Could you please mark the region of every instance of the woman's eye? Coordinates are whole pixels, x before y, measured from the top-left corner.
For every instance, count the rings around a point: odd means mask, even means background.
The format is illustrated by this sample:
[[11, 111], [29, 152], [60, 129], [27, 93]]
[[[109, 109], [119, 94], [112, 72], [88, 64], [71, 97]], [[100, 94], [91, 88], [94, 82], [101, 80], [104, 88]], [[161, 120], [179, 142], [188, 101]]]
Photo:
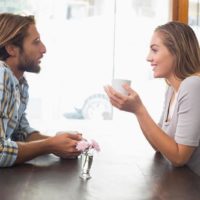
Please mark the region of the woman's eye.
[[156, 49], [152, 49], [152, 50], [155, 54], [158, 50]]

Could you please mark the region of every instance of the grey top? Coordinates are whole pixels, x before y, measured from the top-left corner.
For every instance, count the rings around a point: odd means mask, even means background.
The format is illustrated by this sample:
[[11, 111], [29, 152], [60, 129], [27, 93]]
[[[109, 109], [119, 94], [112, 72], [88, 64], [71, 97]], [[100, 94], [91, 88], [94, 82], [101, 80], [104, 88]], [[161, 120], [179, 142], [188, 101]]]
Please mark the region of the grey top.
[[176, 143], [191, 146], [196, 148], [193, 154], [187, 164], [190, 169], [199, 175], [200, 175], [200, 148], [199, 144], [200, 138], [200, 76], [190, 76], [182, 81], [178, 93], [177, 101], [175, 105], [174, 112], [170, 121], [167, 121], [167, 117], [168, 113], [170, 100], [173, 93], [173, 89], [169, 86], [167, 90], [166, 95], [163, 112], [160, 120], [159, 125], [169, 136], [175, 139]]

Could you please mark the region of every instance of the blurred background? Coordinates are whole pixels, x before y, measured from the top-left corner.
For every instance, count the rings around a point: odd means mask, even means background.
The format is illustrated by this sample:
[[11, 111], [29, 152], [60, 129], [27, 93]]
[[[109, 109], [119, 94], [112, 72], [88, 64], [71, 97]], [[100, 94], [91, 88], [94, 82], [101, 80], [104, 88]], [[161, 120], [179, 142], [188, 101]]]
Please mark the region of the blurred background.
[[183, 0], [120, 0], [0, 0], [0, 12], [9, 12], [35, 15], [37, 23], [37, 27], [41, 35], [41, 39], [47, 47], [47, 52], [42, 61], [41, 65], [42, 69], [40, 74], [26, 74], [30, 87], [30, 99], [27, 111], [27, 115], [30, 122], [33, 127], [46, 131], [53, 125], [55, 128], [59, 127], [60, 122], [64, 122], [69, 129], [84, 129], [83, 127], [91, 126], [94, 128], [100, 128], [109, 123], [110, 126], [119, 121], [125, 125], [134, 121], [133, 115], [128, 113], [122, 112], [112, 108], [103, 89], [104, 86], [110, 84], [113, 78], [123, 78], [132, 80], [132, 86], [140, 95], [144, 103], [154, 119], [158, 121], [161, 114], [166, 84], [163, 80], [153, 79], [151, 68], [146, 59], [149, 49], [149, 45], [152, 33], [156, 26], [163, 24], [171, 20], [180, 20], [190, 24], [200, 39], [199, 29], [200, 25], [199, 11], [200, 7], [198, 0], [191, 0], [187, 1]]

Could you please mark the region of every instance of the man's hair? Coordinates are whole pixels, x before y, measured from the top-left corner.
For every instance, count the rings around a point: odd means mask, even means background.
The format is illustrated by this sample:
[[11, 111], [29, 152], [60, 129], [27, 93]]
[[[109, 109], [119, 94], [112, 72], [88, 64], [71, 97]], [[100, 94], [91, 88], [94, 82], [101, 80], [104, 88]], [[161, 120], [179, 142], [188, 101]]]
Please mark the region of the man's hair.
[[190, 26], [186, 24], [180, 22], [176, 22], [174, 20], [173, 22], [169, 22], [163, 25], [159, 26], [155, 29], [155, 32], [161, 33], [161, 37], [163, 41], [164, 44], [170, 52], [175, 58], [175, 70], [174, 72], [177, 77], [182, 80], [186, 78], [187, 77], [200, 72], [200, 49], [198, 40], [194, 32]]
[[29, 27], [31, 24], [35, 24], [35, 21], [34, 16], [23, 16], [15, 14], [7, 13], [1, 13], [0, 16], [0, 60], [2, 60], [4, 61], [10, 56], [6, 50], [5, 47], [7, 44], [12, 44], [20, 48], [21, 49], [23, 49], [23, 41], [24, 39], [27, 35], [27, 31]]

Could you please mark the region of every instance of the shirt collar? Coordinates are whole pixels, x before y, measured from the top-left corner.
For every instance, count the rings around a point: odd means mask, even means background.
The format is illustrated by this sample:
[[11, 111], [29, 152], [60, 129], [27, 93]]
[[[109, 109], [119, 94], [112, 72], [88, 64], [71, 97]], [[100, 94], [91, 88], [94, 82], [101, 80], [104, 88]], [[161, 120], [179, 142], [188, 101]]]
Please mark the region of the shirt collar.
[[28, 85], [26, 78], [24, 76], [22, 77], [18, 80], [14, 74], [9, 66], [6, 62], [0, 60], [1, 65], [2, 64], [11, 71], [14, 77], [17, 84], [24, 85], [22, 84]]

